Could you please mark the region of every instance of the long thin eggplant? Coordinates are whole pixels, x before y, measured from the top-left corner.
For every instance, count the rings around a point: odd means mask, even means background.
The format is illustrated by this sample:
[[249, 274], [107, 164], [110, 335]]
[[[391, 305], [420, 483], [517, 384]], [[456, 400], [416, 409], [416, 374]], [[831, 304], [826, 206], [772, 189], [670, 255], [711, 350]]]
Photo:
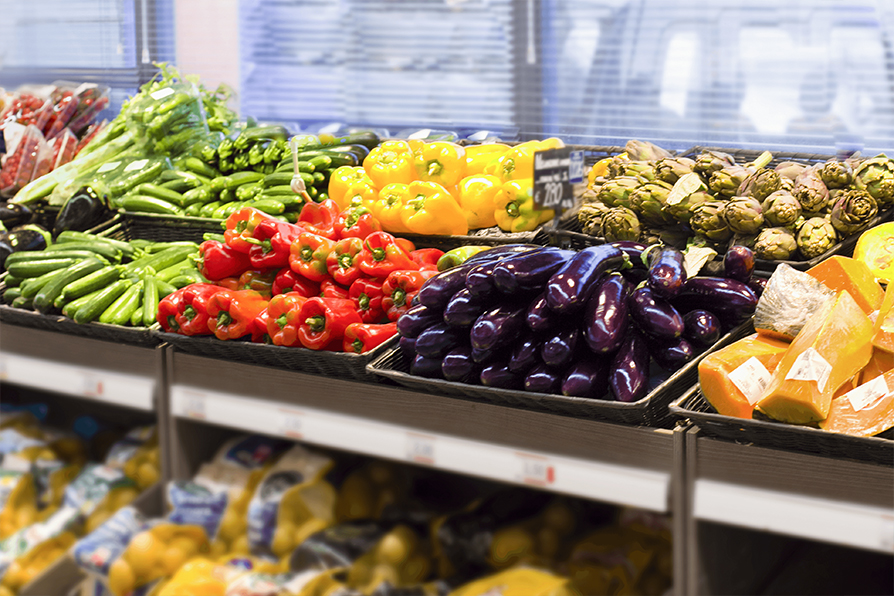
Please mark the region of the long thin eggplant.
[[466, 344], [453, 349], [444, 355], [442, 362], [442, 373], [445, 380], [450, 381], [476, 384], [479, 380], [481, 370], [481, 366], [472, 359], [472, 348]]
[[525, 377], [524, 382], [524, 391], [543, 393], [557, 393], [561, 385], [564, 375], [564, 371], [551, 368], [543, 363], [539, 363], [532, 368]]
[[650, 356], [646, 339], [638, 332], [632, 330], [628, 333], [624, 342], [612, 360], [609, 376], [609, 386], [615, 399], [622, 402], [635, 402], [646, 396], [648, 392], [648, 387]]
[[621, 344], [629, 325], [628, 314], [628, 299], [631, 289], [630, 285], [621, 273], [612, 273], [603, 277], [596, 289], [588, 301], [585, 310], [582, 328], [584, 339], [589, 347], [594, 353], [603, 354], [614, 352]]
[[688, 279], [684, 286], [682, 292], [672, 300], [672, 304], [681, 311], [688, 312], [695, 309], [705, 309], [717, 315], [726, 323], [735, 323], [745, 319], [753, 314], [758, 300], [757, 295], [748, 285], [732, 279], [713, 277], [703, 277], [699, 276]]
[[605, 398], [609, 390], [609, 381], [610, 363], [606, 358], [594, 357], [587, 355], [572, 365], [564, 376], [561, 387], [562, 393], [567, 396], [585, 397], [594, 399]]
[[545, 292], [537, 295], [531, 303], [527, 307], [525, 315], [525, 322], [530, 330], [536, 332], [546, 332], [556, 327], [560, 318], [556, 313], [547, 308]]
[[473, 347], [472, 349], [471, 356], [474, 362], [483, 365], [487, 365], [493, 363], [505, 350], [499, 348], [495, 349], [480, 350]]
[[542, 361], [548, 366], [555, 368], [564, 368], [571, 364], [574, 359], [580, 339], [580, 332], [578, 328], [574, 327], [564, 329], [560, 329], [553, 335], [544, 341], [540, 354]]
[[526, 306], [515, 303], [507, 303], [490, 309], [480, 316], [473, 325], [469, 336], [473, 348], [480, 350], [488, 350], [503, 347], [507, 347], [523, 332]]
[[649, 247], [645, 244], [633, 241], [617, 241], [611, 243], [611, 245], [623, 251], [627, 256], [633, 268], [640, 269], [647, 269], [647, 265], [643, 258], [643, 253]]
[[725, 277], [731, 278], [744, 283], [748, 283], [752, 276], [754, 268], [754, 255], [752, 250], [744, 246], [738, 245], [733, 245], [726, 252], [723, 260]]
[[411, 364], [410, 371], [412, 375], [430, 378], [442, 378], [441, 362], [441, 358], [427, 358], [420, 355], [416, 355]]
[[485, 302], [473, 296], [467, 288], [463, 288], [453, 296], [446, 306], [443, 316], [443, 321], [449, 325], [459, 327], [467, 327], [472, 325], [487, 309], [489, 305]]
[[545, 247], [503, 259], [494, 270], [494, 283], [499, 290], [507, 294], [513, 295], [520, 291], [537, 289], [547, 282], [554, 273], [563, 267], [566, 262], [574, 256], [575, 252], [552, 247]]
[[657, 364], [669, 372], [674, 372], [693, 359], [696, 355], [696, 351], [693, 345], [685, 338], [681, 338], [668, 342], [655, 341], [649, 343], [650, 354]]
[[473, 296], [481, 300], [485, 300], [499, 293], [494, 282], [493, 272], [501, 260], [481, 261], [470, 270], [466, 277], [465, 284], [465, 288]]
[[697, 309], [683, 315], [684, 326], [683, 337], [696, 346], [702, 348], [708, 348], [719, 340], [721, 333], [721, 321], [712, 313], [703, 309]]
[[418, 293], [416, 297], [420, 303], [434, 309], [443, 310], [453, 295], [465, 286], [466, 277], [471, 269], [481, 264], [484, 259], [472, 262], [467, 261], [462, 265], [449, 269], [426, 281]]
[[416, 338], [415, 349], [417, 354], [427, 358], [440, 358], [449, 351], [458, 346], [466, 343], [468, 334], [465, 329], [450, 326], [442, 322], [428, 328], [424, 331]]
[[556, 273], [549, 278], [545, 291], [547, 306], [553, 311], [560, 314], [570, 314], [583, 308], [602, 275], [608, 271], [620, 268], [630, 263], [625, 254], [618, 248], [607, 244], [587, 248], [577, 253]]
[[647, 286], [641, 286], [633, 291], [628, 300], [631, 318], [641, 330], [656, 338], [668, 340], [679, 338], [682, 334], [684, 327], [683, 317], [670, 303], [656, 296], [651, 288]]
[[490, 387], [513, 389], [521, 388], [523, 381], [523, 377], [509, 371], [505, 362], [501, 362], [485, 366], [482, 370], [479, 376], [480, 384]]
[[541, 247], [537, 245], [527, 244], [511, 244], [509, 245], [500, 246], [485, 250], [470, 257], [466, 262], [470, 262], [479, 261], [495, 257], [504, 258], [516, 254], [527, 252]]
[[684, 254], [679, 250], [672, 247], [658, 247], [653, 249], [648, 253], [649, 269], [648, 284], [657, 296], [668, 299], [680, 293], [687, 278], [684, 266]]
[[749, 288], [753, 291], [759, 299], [767, 285], [768, 281], [766, 278], [752, 277], [747, 284]]
[[509, 370], [514, 373], [520, 374], [524, 374], [539, 362], [539, 354], [543, 341], [541, 337], [533, 334], [529, 334], [517, 341], [513, 348], [507, 365]]
[[433, 308], [420, 304], [418, 304], [407, 310], [397, 321], [397, 328], [402, 337], [415, 338], [426, 329], [443, 321], [442, 309]]

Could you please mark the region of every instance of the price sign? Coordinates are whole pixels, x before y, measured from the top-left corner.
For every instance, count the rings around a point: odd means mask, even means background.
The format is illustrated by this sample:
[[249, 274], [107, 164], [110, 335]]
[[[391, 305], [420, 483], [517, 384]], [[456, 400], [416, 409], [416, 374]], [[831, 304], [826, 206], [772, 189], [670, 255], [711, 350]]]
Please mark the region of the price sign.
[[545, 487], [552, 485], [555, 480], [555, 469], [551, 462], [545, 457], [531, 455], [519, 453], [518, 456], [520, 465], [519, 470], [520, 481], [526, 484], [534, 486]]
[[533, 199], [536, 206], [541, 209], [553, 209], [557, 211], [564, 211], [574, 206], [574, 190], [573, 185], [582, 181], [583, 177], [583, 151], [572, 151], [568, 147], [559, 148], [536, 152], [534, 156], [534, 180]]
[[198, 419], [206, 419], [206, 400], [205, 395], [197, 392], [189, 391], [184, 391], [182, 408], [183, 414], [187, 417]]
[[285, 436], [296, 439], [303, 439], [304, 425], [304, 418], [302, 413], [294, 410], [280, 410], [280, 433]]
[[83, 377], [82, 394], [89, 397], [102, 397], [104, 389], [102, 379], [94, 373], [88, 371], [83, 373]]
[[426, 465], [435, 465], [435, 438], [431, 436], [411, 432], [407, 432], [407, 460]]

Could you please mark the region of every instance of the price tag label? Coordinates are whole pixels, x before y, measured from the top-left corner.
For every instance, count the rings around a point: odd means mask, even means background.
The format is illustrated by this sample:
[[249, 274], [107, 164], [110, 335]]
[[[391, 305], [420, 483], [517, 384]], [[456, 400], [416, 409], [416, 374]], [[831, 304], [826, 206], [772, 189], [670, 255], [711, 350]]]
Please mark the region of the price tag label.
[[200, 393], [191, 391], [184, 392], [182, 408], [183, 415], [190, 418], [206, 420], [206, 396]]
[[533, 486], [544, 487], [551, 486], [555, 481], [555, 470], [553, 465], [546, 457], [518, 453], [520, 467], [519, 468], [519, 478], [522, 483]]
[[89, 397], [101, 397], [104, 392], [104, 387], [103, 382], [100, 376], [87, 370], [83, 375], [82, 394]]
[[406, 448], [407, 458], [409, 461], [426, 465], [435, 465], [435, 437], [411, 432], [407, 432], [407, 439]]
[[157, 101], [169, 96], [175, 93], [174, 88], [168, 87], [163, 89], [156, 91], [150, 94], [150, 96]]
[[293, 410], [280, 410], [280, 434], [295, 439], [301, 439], [304, 435], [304, 417], [303, 413]]
[[8, 379], [8, 366], [7, 359], [4, 355], [0, 354], [0, 381]]
[[573, 185], [582, 181], [583, 177], [583, 151], [573, 151], [569, 148], [564, 147], [536, 152], [534, 156], [534, 178], [533, 199], [536, 206], [541, 209], [553, 209], [560, 212], [572, 208], [574, 204], [574, 190]]
[[881, 528], [880, 541], [881, 548], [887, 552], [894, 553], [894, 515], [882, 515], [881, 518], [882, 523], [880, 525]]

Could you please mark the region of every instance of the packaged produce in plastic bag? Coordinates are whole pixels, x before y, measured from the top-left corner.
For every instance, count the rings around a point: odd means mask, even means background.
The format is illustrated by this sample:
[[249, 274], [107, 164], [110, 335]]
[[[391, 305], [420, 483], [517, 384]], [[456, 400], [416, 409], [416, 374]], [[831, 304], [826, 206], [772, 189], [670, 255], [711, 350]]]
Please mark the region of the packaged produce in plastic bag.
[[109, 95], [110, 87], [89, 83], [84, 83], [75, 90], [75, 95], [78, 99], [78, 106], [77, 110], [68, 123], [68, 127], [76, 134], [81, 134], [86, 128], [92, 124], [98, 114], [109, 105]]
[[341, 522], [352, 520], [379, 518], [386, 507], [404, 501], [407, 490], [407, 479], [404, 471], [385, 461], [372, 461], [351, 471], [344, 477], [339, 485], [337, 502], [335, 511], [336, 521]]
[[176, 154], [188, 149], [196, 139], [201, 138], [209, 132], [200, 91], [194, 84], [187, 82], [177, 82], [147, 94], [138, 95], [127, 107], [126, 115], [128, 127], [135, 133], [135, 138], [144, 143], [147, 150], [155, 153], [166, 154]]
[[105, 464], [123, 470], [126, 476], [134, 481], [141, 490], [148, 488], [157, 482], [160, 476], [159, 457], [159, 449], [156, 425], [148, 425], [135, 428], [128, 432], [124, 438], [112, 445], [105, 459]]
[[[108, 585], [108, 578], [113, 564], [121, 558], [132, 538], [146, 527], [147, 519], [133, 507], [125, 506], [87, 535], [79, 540], [72, 550], [72, 555], [78, 566], [91, 575], [99, 578], [104, 585]], [[125, 593], [124, 589], [132, 589], [136, 582], [128, 573], [131, 568], [124, 569], [120, 563], [115, 575], [114, 586], [116, 593]]]
[[250, 501], [267, 468], [272, 465], [276, 457], [289, 446], [289, 442], [258, 436], [250, 436], [235, 439], [225, 444], [219, 451], [212, 462], [203, 464], [192, 480], [171, 482], [167, 489], [167, 501], [170, 508], [168, 519], [176, 523], [195, 524], [204, 528], [211, 540], [211, 554], [216, 557], [229, 553], [249, 554], [247, 511]]
[[39, 129], [33, 125], [28, 125], [17, 138], [11, 142], [9, 135], [6, 135], [7, 157], [0, 172], [0, 195], [11, 196], [32, 180], [39, 158], [49, 159], [47, 155], [47, 144]]
[[61, 133], [54, 137], [50, 142], [53, 152], [50, 162], [52, 170], [64, 164], [69, 162], [74, 158], [78, 144], [78, 138], [67, 128], [61, 131]]
[[[502, 596], [575, 596], [579, 593], [570, 584], [568, 578], [557, 575], [545, 570], [528, 567], [518, 567], [500, 572], [471, 582], [451, 592], [449, 596], [489, 596], [496, 593]], [[614, 593], [612, 592], [598, 592], [602, 593]]]
[[53, 85], [27, 85], [17, 88], [10, 96], [6, 106], [0, 117], [0, 127], [11, 122], [19, 123], [26, 126], [35, 123], [47, 104]]
[[166, 582], [152, 596], [181, 596], [185, 594], [200, 594], [204, 596], [280, 596], [290, 593], [286, 586], [293, 580], [294, 574], [282, 572], [276, 565], [260, 560], [249, 558], [244, 558], [215, 561], [205, 557], [195, 557], [184, 565]]

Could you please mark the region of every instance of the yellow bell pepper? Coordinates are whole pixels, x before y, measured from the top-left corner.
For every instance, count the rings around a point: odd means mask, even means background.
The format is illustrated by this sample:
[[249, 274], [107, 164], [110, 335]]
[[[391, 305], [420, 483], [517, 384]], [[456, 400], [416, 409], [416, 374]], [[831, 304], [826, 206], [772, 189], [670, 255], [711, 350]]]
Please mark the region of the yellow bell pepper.
[[560, 139], [552, 137], [542, 141], [529, 141], [515, 146], [502, 157], [499, 165], [500, 171], [496, 173], [505, 181], [533, 178], [534, 154], [539, 151], [563, 147], [564, 143]]
[[514, 180], [506, 182], [502, 185], [500, 194], [496, 198], [494, 215], [497, 225], [503, 230], [509, 232], [520, 232], [533, 230], [539, 225], [555, 217], [555, 211], [551, 209], [542, 210], [535, 207], [533, 199], [533, 178]]
[[363, 161], [363, 166], [368, 176], [379, 189], [391, 183], [400, 183], [407, 184], [416, 179], [416, 175], [413, 152], [410, 146], [406, 141], [395, 140], [383, 142], [372, 150]]
[[468, 226], [465, 214], [451, 194], [440, 184], [433, 182], [414, 181], [408, 187], [410, 197], [401, 211], [401, 219], [403, 223], [412, 233], [424, 235], [464, 235], [468, 233]]
[[342, 211], [350, 205], [350, 199], [346, 199], [346, 195], [350, 186], [356, 182], [367, 180], [371, 182], [364, 168], [359, 166], [343, 166], [338, 168], [331, 173], [328, 189], [328, 196], [337, 203]]
[[[361, 205], [371, 210], [372, 206], [378, 198], [379, 191], [368, 177], [364, 177], [359, 180], [352, 183], [348, 188], [343, 198], [348, 206]], [[346, 208], [339, 205], [343, 211]]]
[[588, 188], [592, 188], [595, 183], [596, 179], [603, 176], [607, 173], [608, 167], [612, 160], [610, 156], [595, 163], [588, 172]]
[[387, 185], [379, 191], [378, 200], [374, 202], [372, 209], [373, 215], [380, 223], [385, 231], [392, 233], [407, 233], [411, 231], [402, 223], [401, 214], [404, 206], [410, 197], [408, 184], [392, 183]]
[[436, 141], [425, 144], [415, 152], [415, 166], [419, 180], [429, 182], [435, 182], [447, 188], [457, 185], [465, 176], [465, 150], [462, 146], [446, 141]]
[[466, 176], [485, 173], [485, 168], [490, 164], [495, 162], [511, 148], [507, 145], [496, 143], [486, 143], [488, 144], [473, 145], [465, 147], [466, 157]]
[[501, 193], [503, 182], [499, 177], [487, 175], [471, 175], [462, 180], [459, 187], [459, 204], [465, 213], [469, 229], [489, 228], [496, 225], [496, 220], [494, 215], [496, 198]]

